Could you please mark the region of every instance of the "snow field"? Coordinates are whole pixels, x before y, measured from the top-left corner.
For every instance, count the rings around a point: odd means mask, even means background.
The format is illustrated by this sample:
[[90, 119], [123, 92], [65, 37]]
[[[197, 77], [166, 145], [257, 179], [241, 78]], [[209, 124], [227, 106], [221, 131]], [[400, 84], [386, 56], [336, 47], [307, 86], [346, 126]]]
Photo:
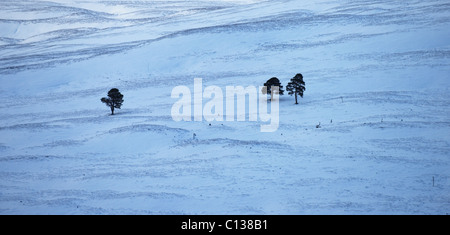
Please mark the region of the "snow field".
[[[446, 214], [450, 210], [449, 173], [449, 45], [449, 5], [444, 1], [348, 1], [340, 2], [312, 1], [307, 3], [296, 1], [123, 1], [119, 5], [112, 2], [53, 0], [39, 3], [33, 8], [28, 1], [1, 3], [0, 38], [0, 147], [0, 214]], [[306, 83], [305, 97], [295, 106], [294, 98], [287, 95], [280, 97], [280, 127], [276, 133], [261, 133], [258, 122], [174, 122], [170, 114], [171, 106], [177, 101], [169, 96], [176, 85], [192, 87], [194, 78], [203, 78], [203, 86], [261, 86], [269, 77], [278, 76], [284, 86], [297, 73], [303, 73]], [[125, 100], [122, 110], [112, 117], [100, 100], [112, 86], [119, 88]]]

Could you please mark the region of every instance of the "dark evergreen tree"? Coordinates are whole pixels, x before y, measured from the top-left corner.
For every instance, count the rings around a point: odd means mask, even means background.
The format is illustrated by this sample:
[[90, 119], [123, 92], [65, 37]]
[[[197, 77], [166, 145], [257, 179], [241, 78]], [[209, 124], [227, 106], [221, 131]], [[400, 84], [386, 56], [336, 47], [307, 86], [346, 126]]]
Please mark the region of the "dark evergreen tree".
[[124, 100], [123, 101], [123, 96], [119, 91], [117, 88], [112, 88], [108, 93], [108, 97], [105, 97], [101, 98], [101, 102], [105, 103], [111, 110], [111, 115], [114, 115], [114, 109], [116, 108], [120, 109]]
[[286, 87], [286, 91], [287, 90], [289, 95], [291, 95], [295, 94], [295, 104], [298, 104], [297, 97], [297, 95], [299, 95], [303, 98], [303, 94], [306, 89], [305, 87], [305, 83], [303, 79], [303, 75], [299, 73], [293, 78], [291, 80]]
[[273, 99], [273, 95], [272, 88], [273, 87], [275, 86], [279, 88], [278, 90], [278, 94], [281, 95], [285, 94], [284, 93], [283, 87], [280, 82], [278, 78], [274, 77], [270, 79], [263, 85], [266, 87], [266, 91], [265, 93], [263, 89], [263, 94], [271, 94], [271, 100]]

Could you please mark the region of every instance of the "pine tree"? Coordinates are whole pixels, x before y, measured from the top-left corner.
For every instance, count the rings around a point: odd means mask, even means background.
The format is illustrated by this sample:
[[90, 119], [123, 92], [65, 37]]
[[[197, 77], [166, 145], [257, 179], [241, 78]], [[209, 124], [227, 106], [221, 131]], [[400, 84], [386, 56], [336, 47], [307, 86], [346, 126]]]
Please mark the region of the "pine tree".
[[270, 79], [265, 83], [264, 82], [264, 87], [268, 88], [265, 90], [265, 93], [263, 89], [263, 94], [271, 94], [271, 99], [272, 101], [273, 97], [272, 87], [275, 86], [279, 88], [278, 90], [278, 94], [281, 95], [285, 94], [284, 93], [283, 87], [280, 82], [278, 78], [274, 77]]
[[297, 95], [300, 95], [303, 99], [303, 94], [306, 89], [305, 87], [305, 83], [303, 79], [303, 75], [299, 73], [293, 78], [291, 80], [286, 87], [286, 91], [287, 90], [289, 95], [291, 95], [295, 94], [295, 104], [298, 104], [297, 97]]
[[120, 109], [124, 100], [123, 101], [123, 96], [119, 91], [117, 88], [112, 88], [108, 93], [108, 97], [105, 97], [101, 98], [101, 102], [105, 103], [111, 110], [111, 115], [114, 115], [114, 109], [116, 108]]

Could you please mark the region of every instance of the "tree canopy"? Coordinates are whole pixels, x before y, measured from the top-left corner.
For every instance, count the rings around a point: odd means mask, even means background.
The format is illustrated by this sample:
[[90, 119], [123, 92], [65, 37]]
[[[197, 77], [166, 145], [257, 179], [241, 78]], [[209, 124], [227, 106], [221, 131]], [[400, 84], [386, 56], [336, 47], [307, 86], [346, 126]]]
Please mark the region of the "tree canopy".
[[112, 88], [108, 93], [107, 97], [105, 97], [101, 98], [101, 102], [105, 103], [111, 110], [111, 115], [114, 115], [114, 110], [115, 108], [120, 109], [124, 100], [123, 101], [123, 96], [117, 88]]
[[298, 105], [297, 96], [298, 95], [303, 98], [304, 91], [306, 90], [305, 85], [305, 83], [303, 79], [303, 75], [299, 73], [291, 79], [291, 80], [286, 87], [286, 91], [287, 90], [289, 95], [295, 95], [295, 101]]

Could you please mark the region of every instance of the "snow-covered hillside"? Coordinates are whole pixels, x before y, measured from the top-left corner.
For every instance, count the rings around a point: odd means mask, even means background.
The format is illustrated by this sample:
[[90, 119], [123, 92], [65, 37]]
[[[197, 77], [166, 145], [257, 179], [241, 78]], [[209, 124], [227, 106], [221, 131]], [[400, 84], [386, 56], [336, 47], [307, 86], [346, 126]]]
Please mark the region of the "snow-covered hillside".
[[[445, 214], [450, 212], [450, 5], [447, 0], [409, 1], [248, 0], [180, 1], [126, 0], [122, 1], [70, 0], [2, 0], [0, 4], [0, 185], [0, 214]], [[306, 82], [305, 96], [295, 106], [293, 96], [280, 96], [280, 126], [274, 133], [260, 133], [260, 122], [176, 122], [171, 119], [171, 107], [178, 100], [171, 98], [172, 88], [181, 85], [193, 88], [194, 78], [203, 78], [203, 86], [260, 86], [271, 77], [279, 77], [284, 87], [296, 73], [302, 73]], [[119, 88], [126, 101], [113, 117], [100, 99], [113, 87]]]

